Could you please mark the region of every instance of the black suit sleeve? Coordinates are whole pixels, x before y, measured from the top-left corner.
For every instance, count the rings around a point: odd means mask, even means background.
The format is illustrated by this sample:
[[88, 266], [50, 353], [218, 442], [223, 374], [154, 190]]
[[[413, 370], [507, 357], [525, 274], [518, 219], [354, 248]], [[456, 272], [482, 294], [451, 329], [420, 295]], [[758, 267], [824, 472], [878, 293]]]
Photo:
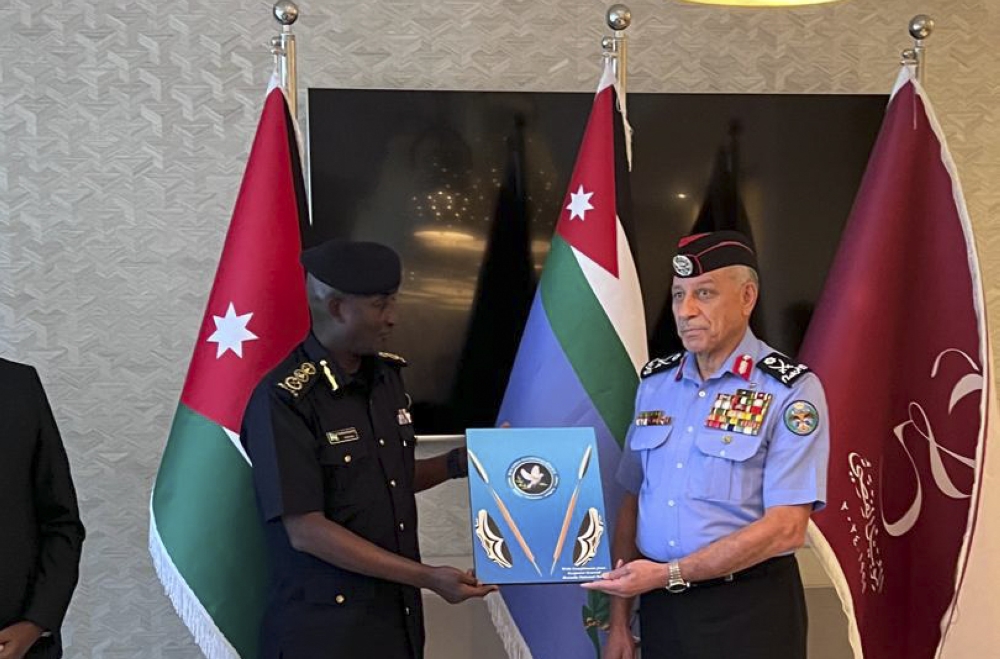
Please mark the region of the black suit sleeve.
[[32, 492], [39, 530], [39, 547], [35, 575], [29, 592], [23, 617], [46, 630], [56, 631], [60, 628], [78, 579], [81, 550], [85, 534], [81, 520], [67, 456], [49, 404], [37, 374], [32, 370], [31, 387], [39, 417], [39, 433], [32, 465]]

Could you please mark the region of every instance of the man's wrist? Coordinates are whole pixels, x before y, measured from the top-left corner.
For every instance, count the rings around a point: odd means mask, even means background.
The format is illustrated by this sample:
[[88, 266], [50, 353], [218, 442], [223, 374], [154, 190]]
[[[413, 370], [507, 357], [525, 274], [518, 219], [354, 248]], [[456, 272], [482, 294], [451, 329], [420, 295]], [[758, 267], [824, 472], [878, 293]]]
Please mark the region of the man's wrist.
[[628, 634], [631, 638], [632, 632], [627, 622], [610, 622], [608, 629], [608, 634]]
[[447, 467], [447, 475], [449, 479], [464, 478], [468, 476], [468, 469], [466, 449], [463, 446], [452, 450], [447, 453], [446, 463]]
[[420, 564], [420, 568], [418, 572], [417, 579], [413, 585], [421, 589], [434, 590], [436, 584], [435, 582], [436, 570], [434, 566], [424, 564]]
[[667, 572], [667, 576], [665, 588], [668, 592], [675, 593], [682, 593], [690, 587], [690, 583], [685, 579], [679, 560], [674, 560], [666, 563]]

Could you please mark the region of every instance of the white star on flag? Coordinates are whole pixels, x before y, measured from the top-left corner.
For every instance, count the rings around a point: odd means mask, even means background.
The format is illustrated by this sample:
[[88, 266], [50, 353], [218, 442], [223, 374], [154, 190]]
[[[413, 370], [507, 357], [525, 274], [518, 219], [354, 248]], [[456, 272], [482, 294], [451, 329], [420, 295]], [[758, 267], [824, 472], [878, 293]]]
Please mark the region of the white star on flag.
[[576, 193], [571, 192], [571, 203], [565, 208], [571, 211], [570, 221], [578, 217], [585, 222], [585, 213], [589, 210], [593, 210], [594, 206], [589, 202], [594, 193], [592, 192], [585, 192], [581, 183]]
[[217, 360], [228, 351], [234, 352], [238, 357], [242, 358], [243, 354], [242, 346], [244, 341], [256, 340], [259, 338], [247, 329], [247, 325], [253, 316], [253, 312], [237, 316], [233, 303], [230, 302], [226, 315], [222, 317], [212, 315], [217, 329], [206, 341], [217, 343]]

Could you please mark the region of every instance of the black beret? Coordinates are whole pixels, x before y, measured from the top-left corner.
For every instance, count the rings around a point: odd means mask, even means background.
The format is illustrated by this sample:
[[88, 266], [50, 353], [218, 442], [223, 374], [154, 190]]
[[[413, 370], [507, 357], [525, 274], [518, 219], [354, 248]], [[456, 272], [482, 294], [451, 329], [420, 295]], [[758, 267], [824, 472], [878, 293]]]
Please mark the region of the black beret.
[[399, 255], [390, 247], [375, 242], [359, 242], [340, 240], [330, 240], [302, 252], [301, 261], [306, 271], [320, 281], [343, 293], [358, 295], [374, 295], [391, 294], [398, 290], [401, 279], [401, 264]]
[[687, 236], [679, 240], [677, 252], [672, 261], [674, 273], [679, 277], [684, 278], [696, 277], [719, 268], [736, 265], [744, 265], [757, 270], [757, 260], [751, 241], [743, 234], [736, 231], [718, 231]]

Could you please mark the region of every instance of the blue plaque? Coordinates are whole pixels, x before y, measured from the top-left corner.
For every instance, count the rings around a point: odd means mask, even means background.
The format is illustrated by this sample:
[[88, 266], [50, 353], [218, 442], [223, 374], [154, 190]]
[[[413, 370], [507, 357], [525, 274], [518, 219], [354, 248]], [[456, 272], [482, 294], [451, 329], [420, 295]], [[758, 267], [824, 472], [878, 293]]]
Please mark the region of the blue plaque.
[[480, 582], [491, 584], [575, 583], [595, 580], [611, 568], [610, 550], [611, 532], [607, 522], [595, 434], [590, 427], [566, 428], [468, 429], [467, 434], [470, 500], [474, 564]]

